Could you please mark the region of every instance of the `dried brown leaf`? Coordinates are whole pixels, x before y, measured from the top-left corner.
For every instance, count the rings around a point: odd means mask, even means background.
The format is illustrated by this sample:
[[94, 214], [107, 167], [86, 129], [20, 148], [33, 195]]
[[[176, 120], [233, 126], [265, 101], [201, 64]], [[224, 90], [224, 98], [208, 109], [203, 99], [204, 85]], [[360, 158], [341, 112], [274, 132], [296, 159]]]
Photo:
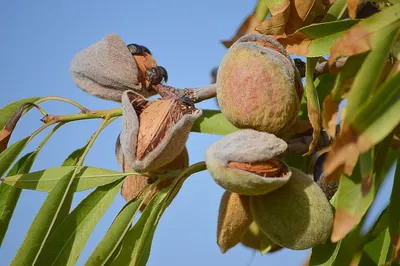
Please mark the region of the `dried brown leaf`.
[[339, 104], [341, 103], [332, 99], [332, 95], [330, 93], [325, 99], [323, 103], [322, 114], [322, 123], [324, 128], [330, 137], [334, 138], [336, 133], [336, 123], [338, 114]]
[[356, 18], [357, 8], [360, 1], [361, 0], [347, 0], [347, 4], [349, 15], [351, 19], [355, 19]]
[[24, 104], [16, 111], [4, 127], [0, 132], [0, 152], [1, 152], [6, 149], [12, 133], [16, 126], [23, 113], [24, 110], [27, 104]]
[[357, 24], [349, 30], [340, 38], [334, 43], [331, 49], [331, 55], [329, 59], [329, 65], [332, 65], [338, 57], [345, 56], [349, 56], [363, 53], [371, 49], [371, 37], [374, 32], [368, 31], [359, 24]]
[[343, 166], [343, 172], [348, 175], [351, 175], [355, 165], [357, 162], [360, 152], [364, 152], [367, 150], [368, 142], [365, 138], [359, 138], [359, 134], [353, 128], [346, 124], [344, 124], [343, 127], [332, 148], [327, 155], [324, 165], [324, 171], [325, 175], [329, 176], [338, 168]]
[[284, 37], [286, 35], [285, 31], [286, 25], [289, 19], [290, 11], [290, 2], [286, 1], [284, 5], [279, 9], [271, 9], [272, 17], [266, 20], [256, 27], [256, 29], [259, 33], [267, 35], [280, 36]]
[[359, 223], [361, 219], [361, 216], [355, 216], [348, 213], [345, 209], [339, 208], [336, 211], [335, 216], [332, 234], [331, 235], [331, 241], [335, 243], [336, 242], [345, 237], [351, 230], [354, 226], [355, 225]]

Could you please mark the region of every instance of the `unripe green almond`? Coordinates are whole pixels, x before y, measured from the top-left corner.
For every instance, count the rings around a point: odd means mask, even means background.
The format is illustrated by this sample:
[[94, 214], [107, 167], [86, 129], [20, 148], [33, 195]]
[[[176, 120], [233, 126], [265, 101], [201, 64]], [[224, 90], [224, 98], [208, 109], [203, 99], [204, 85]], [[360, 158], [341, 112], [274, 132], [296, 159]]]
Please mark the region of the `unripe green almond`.
[[292, 168], [292, 176], [287, 184], [269, 194], [251, 197], [251, 209], [255, 220], [260, 228], [271, 240], [279, 245], [290, 249], [299, 250], [308, 249], [325, 242], [331, 232], [333, 221], [333, 216], [332, 209], [326, 197], [318, 185], [305, 174], [298, 169]]
[[217, 95], [219, 105], [225, 117], [234, 125], [239, 128], [249, 128], [278, 135], [283, 129], [287, 129], [295, 122], [303, 89], [300, 77], [295, 67], [293, 62], [284, 49], [277, 41], [270, 37], [259, 34], [249, 34], [241, 38], [229, 49], [222, 62], [218, 70], [217, 83], [218, 84]]
[[244, 233], [253, 221], [253, 219], [250, 208], [250, 200], [248, 196], [238, 194], [227, 191], [226, 190], [221, 199], [219, 211], [217, 234], [217, 242], [219, 246], [222, 253], [224, 253], [231, 248], [237, 245], [240, 241]]
[[[288, 182], [291, 172], [288, 166], [279, 160], [278, 156], [284, 152], [287, 148], [287, 143], [271, 134], [256, 131], [248, 129], [243, 129], [228, 135], [213, 144], [207, 149], [205, 159], [208, 170], [216, 183], [225, 189], [234, 192], [244, 195], [262, 195], [278, 188]], [[272, 172], [262, 175], [262, 173], [268, 172], [268, 166], [274, 167], [277, 163], [280, 167], [277, 172]]]

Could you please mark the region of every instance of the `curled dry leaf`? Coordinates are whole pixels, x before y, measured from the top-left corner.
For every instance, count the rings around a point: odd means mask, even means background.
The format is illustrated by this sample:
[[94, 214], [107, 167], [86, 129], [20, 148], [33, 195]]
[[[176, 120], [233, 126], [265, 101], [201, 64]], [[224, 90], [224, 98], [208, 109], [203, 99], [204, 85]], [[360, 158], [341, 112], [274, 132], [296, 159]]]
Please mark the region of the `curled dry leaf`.
[[253, 220], [250, 208], [250, 200], [248, 196], [238, 194], [227, 191], [226, 190], [221, 199], [219, 211], [218, 223], [217, 236], [217, 242], [220, 248], [222, 253], [224, 253], [231, 248], [237, 245], [240, 241], [244, 233], [249, 227]]
[[154, 95], [158, 93], [144, 81], [144, 75], [146, 68], [156, 65], [155, 61], [149, 54], [141, 56], [137, 56], [133, 57], [126, 45], [117, 34], [112, 34], [105, 37], [101, 40], [76, 54], [73, 59], [70, 66], [70, 72], [73, 79], [79, 88], [90, 94], [103, 99], [116, 101], [120, 102], [122, 94], [125, 90], [132, 90], [146, 97]]
[[355, 19], [356, 17], [358, 4], [360, 3], [360, 0], [347, 0], [347, 6], [349, 15], [351, 19]]
[[258, 195], [267, 193], [285, 184], [289, 179], [291, 175], [289, 167], [279, 160], [278, 156], [287, 150], [287, 143], [271, 134], [249, 130], [241, 130], [226, 136], [211, 145], [206, 152], [206, 160], [207, 168], [217, 184], [229, 191], [245, 195]]
[[[148, 176], [132, 175], [126, 177], [123, 184], [121, 193], [124, 198], [127, 202], [136, 197], [143, 188], [149, 183]], [[186, 147], [173, 161], [157, 170], [161, 171], [176, 170], [180, 169], [187, 168], [189, 164], [189, 156]], [[155, 188], [153, 192], [148, 196], [141, 207], [142, 212], [153, 196], [164, 188], [168, 186], [173, 182], [173, 177], [160, 182]], [[116, 150], [116, 154], [118, 162], [123, 172], [128, 172], [132, 170], [129, 166], [119, 146], [117, 144]], [[146, 172], [145, 174], [153, 176], [157, 174], [153, 172]], [[119, 143], [119, 140], [116, 141]], [[141, 195], [145, 195], [145, 193]]]
[[222, 44], [227, 48], [231, 47], [239, 38], [247, 34], [252, 33], [257, 33], [256, 29], [255, 29], [262, 21], [258, 19], [256, 15], [252, 14], [247, 17], [243, 23], [237, 31], [236, 35], [230, 40], [222, 41]]
[[197, 109], [192, 105], [188, 104], [176, 99], [160, 99], [150, 103], [146, 101], [139, 95], [132, 91], [125, 91], [122, 96], [123, 116], [123, 127], [120, 138], [121, 149], [130, 167], [136, 171], [149, 171], [154, 169], [158, 169], [172, 161], [182, 152], [194, 121], [202, 114], [201, 110]]
[[379, 33], [381, 29], [387, 28], [392, 26], [397, 27], [396, 25], [399, 21], [398, 11], [400, 7], [400, 3], [386, 8], [372, 16], [360, 22], [351, 28], [340, 38], [334, 43], [331, 49], [331, 55], [329, 59], [329, 64], [332, 65], [338, 57], [346, 56], [350, 56], [366, 52], [373, 48], [379, 41], [380, 36]]
[[272, 17], [268, 19], [256, 28], [258, 32], [267, 35], [272, 35], [276, 37], [284, 37], [293, 33], [300, 28], [310, 24], [319, 16], [324, 14], [324, 8], [325, 9], [320, 0], [308, 0], [304, 1], [294, 0], [281, 0], [279, 1], [268, 1], [267, 3], [271, 11]]

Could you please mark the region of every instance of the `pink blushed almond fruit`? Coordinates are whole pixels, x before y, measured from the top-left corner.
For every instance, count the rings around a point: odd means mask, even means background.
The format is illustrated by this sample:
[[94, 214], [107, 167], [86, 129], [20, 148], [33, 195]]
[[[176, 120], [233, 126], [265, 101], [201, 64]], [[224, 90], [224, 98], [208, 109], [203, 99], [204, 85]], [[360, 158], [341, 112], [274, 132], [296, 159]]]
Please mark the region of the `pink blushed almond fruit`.
[[299, 110], [300, 102], [303, 93], [303, 89], [300, 76], [293, 62], [284, 49], [277, 41], [270, 37], [259, 34], [249, 34], [242, 37], [230, 47], [221, 64], [218, 70], [217, 81], [217, 97], [221, 110], [226, 118], [234, 125], [239, 128], [249, 128], [273, 134], [280, 136], [295, 123], [297, 114]]

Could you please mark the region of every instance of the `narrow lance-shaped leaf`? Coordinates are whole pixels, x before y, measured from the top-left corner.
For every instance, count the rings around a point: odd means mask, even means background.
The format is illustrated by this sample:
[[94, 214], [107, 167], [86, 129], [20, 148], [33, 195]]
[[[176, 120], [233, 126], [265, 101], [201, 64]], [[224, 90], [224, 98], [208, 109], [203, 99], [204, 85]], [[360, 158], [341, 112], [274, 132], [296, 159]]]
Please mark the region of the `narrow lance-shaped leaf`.
[[35, 265], [75, 265], [79, 256], [94, 228], [111, 204], [121, 188], [122, 180], [120, 180], [105, 186], [99, 187], [78, 204], [78, 205], [61, 223], [58, 228], [54, 230], [46, 242], [40, 255]]
[[394, 179], [390, 201], [388, 208], [389, 208], [389, 230], [392, 243], [395, 248], [395, 262], [400, 263], [400, 214], [399, 210], [400, 200], [400, 152], [398, 152], [397, 163], [395, 172]]
[[[14, 186], [19, 188], [35, 190], [47, 192], [51, 191], [62, 177], [75, 168], [74, 166], [63, 166], [61, 167], [51, 168], [26, 174], [21, 174], [15, 175], [5, 178], [3, 182], [9, 185]], [[79, 172], [74, 179], [73, 186], [75, 191], [81, 191], [103, 185], [109, 184], [126, 176], [128, 174], [106, 169], [90, 167], [85, 166], [80, 168]]]
[[[5, 235], [8, 228], [9, 223], [13, 214], [20, 195], [22, 190], [18, 188], [13, 187], [3, 183], [0, 186], [0, 247]], [[36, 157], [36, 152], [32, 152], [25, 155], [18, 160], [8, 174], [11, 175], [21, 173], [25, 173], [29, 172], [34, 161]]]
[[336, 0], [329, 9], [327, 13], [323, 19], [322, 22], [327, 22], [339, 20], [344, 16], [347, 9], [347, 1], [345, 0]]
[[[400, 3], [388, 7], [368, 18], [362, 21], [348, 31], [339, 39], [333, 44], [331, 51], [331, 56], [328, 63], [332, 64], [339, 56], [349, 56], [366, 52], [378, 46], [381, 42], [385, 43], [386, 41], [381, 34], [384, 30], [398, 28], [400, 19], [398, 15], [398, 11], [400, 8]], [[381, 54], [382, 60], [385, 54]], [[377, 73], [376, 71], [368, 73]], [[370, 76], [376, 76], [375, 74]]]
[[12, 266], [27, 265], [33, 265], [36, 261], [39, 254], [48, 236], [48, 234], [51, 229], [63, 200], [63, 195], [67, 189], [74, 172], [70, 171], [62, 177], [54, 188], [54, 189], [50, 191], [46, 199], [32, 223], [24, 240], [11, 264]]
[[[398, 100], [400, 96], [400, 74], [397, 74], [391, 79], [383, 84], [378, 90], [375, 95], [360, 108], [356, 112], [355, 120], [350, 124], [345, 124], [332, 149], [327, 156], [324, 166], [324, 170], [329, 180], [331, 173], [341, 166], [344, 166], [344, 170], [347, 174], [351, 173], [354, 163], [357, 159], [360, 153], [364, 152], [385, 138], [400, 122], [400, 116], [398, 115], [400, 111], [400, 101]], [[351, 112], [347, 108], [346, 113]]]
[[301, 28], [292, 34], [286, 37], [278, 38], [278, 41], [285, 47], [288, 52], [299, 56], [316, 57], [323, 56], [329, 54], [332, 46], [348, 29], [359, 22], [355, 20], [344, 20], [340, 21], [335, 21], [315, 24]]
[[119, 213], [113, 222], [106, 234], [91, 255], [85, 264], [87, 266], [95, 266], [106, 265], [114, 259], [113, 255], [118, 249], [121, 245], [123, 237], [125, 236], [131, 226], [133, 220], [141, 207], [143, 202], [143, 198], [136, 197], [128, 202]]
[[385, 263], [390, 261], [393, 256], [393, 248], [391, 247], [389, 230], [387, 228], [379, 234], [379, 236], [372, 241], [366, 244], [363, 250], [359, 265], [367, 266], [372, 265], [370, 266], [377, 265], [386, 265]]
[[152, 242], [151, 241], [152, 236], [157, 225], [159, 216], [163, 210], [161, 209], [164, 203], [167, 198], [167, 194], [172, 185], [162, 190], [154, 196], [150, 202], [141, 216], [139, 220], [128, 232], [125, 236], [122, 242], [122, 248], [119, 254], [111, 265], [133, 265], [137, 266], [143, 255], [143, 249], [145, 248], [148, 241]]
[[[337, 195], [337, 205], [333, 229], [331, 237], [331, 242], [336, 242], [342, 239], [350, 232], [353, 227], [359, 223], [371, 204], [374, 198], [374, 190], [370, 190], [366, 195], [362, 194], [363, 179], [368, 177], [371, 172], [372, 163], [368, 157], [372, 157], [372, 152], [369, 152], [363, 156], [364, 159], [359, 162], [355, 168], [351, 176], [343, 175], [341, 176]], [[374, 180], [371, 180], [371, 185], [374, 185]], [[363, 170], [360, 168], [367, 168], [368, 170], [361, 171]]]
[[308, 152], [303, 155], [309, 155], [314, 149], [318, 142], [319, 136], [321, 129], [321, 115], [318, 97], [318, 95], [314, 85], [313, 78], [314, 69], [317, 62], [319, 58], [306, 58], [306, 88], [307, 106], [308, 116], [311, 124], [313, 128], [313, 139], [310, 144]]
[[311, 256], [309, 264], [309, 266], [329, 266], [333, 265], [340, 248], [341, 242], [333, 243], [328, 240], [327, 243], [319, 245], [313, 247]]
[[[56, 229], [61, 222], [67, 217], [70, 211], [74, 195], [74, 193], [76, 189], [73, 184], [69, 192], [66, 197], [55, 222], [54, 225], [54, 229]], [[87, 147], [87, 144], [71, 153], [63, 163], [62, 166], [76, 166], [84, 152]]]
[[195, 121], [192, 127], [191, 131], [196, 132], [210, 134], [224, 135], [232, 133], [239, 130], [229, 122], [220, 111], [216, 110], [203, 110], [202, 116]]
[[6, 149], [0, 153], [0, 177], [4, 174], [18, 156], [25, 147], [28, 142], [30, 139], [30, 137], [27, 137], [14, 143]]
[[4, 127], [14, 114], [20, 107], [26, 103], [33, 103], [40, 99], [40, 97], [31, 97], [33, 98], [28, 98], [22, 99], [18, 101], [12, 103], [0, 109], [0, 129], [3, 129]]

